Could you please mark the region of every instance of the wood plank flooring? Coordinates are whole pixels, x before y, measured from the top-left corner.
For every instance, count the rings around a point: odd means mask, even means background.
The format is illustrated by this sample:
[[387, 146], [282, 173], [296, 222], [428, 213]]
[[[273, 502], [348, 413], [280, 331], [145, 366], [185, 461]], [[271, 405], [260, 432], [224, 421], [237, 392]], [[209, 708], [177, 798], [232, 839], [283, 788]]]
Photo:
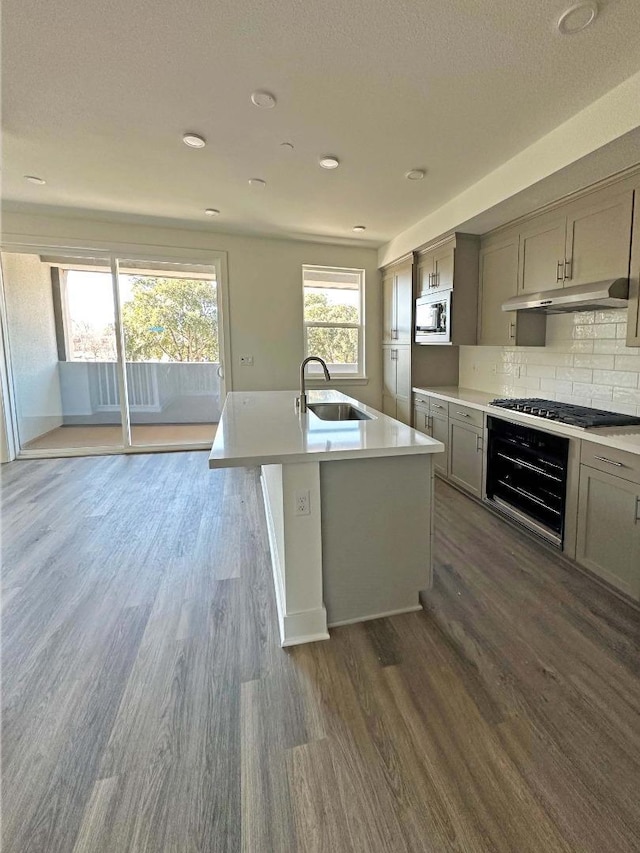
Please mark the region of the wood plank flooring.
[[622, 853], [640, 850], [640, 619], [638, 612], [528, 538], [448, 486], [437, 483], [436, 586], [424, 596], [425, 611], [333, 630], [331, 641], [283, 650], [279, 646], [267, 541], [256, 470], [208, 471], [206, 453], [167, 454], [16, 462], [3, 467], [3, 852], [11, 853], [185, 853], [238, 850], [243, 853], [473, 851]]

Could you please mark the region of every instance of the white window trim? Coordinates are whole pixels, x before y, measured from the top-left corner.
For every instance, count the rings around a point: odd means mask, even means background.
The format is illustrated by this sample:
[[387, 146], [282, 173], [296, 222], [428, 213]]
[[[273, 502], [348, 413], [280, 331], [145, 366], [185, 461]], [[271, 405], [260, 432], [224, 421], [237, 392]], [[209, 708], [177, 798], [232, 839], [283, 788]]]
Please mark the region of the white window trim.
[[[365, 341], [365, 270], [361, 268], [346, 268], [304, 264], [303, 269], [303, 350], [305, 358], [309, 356], [307, 345], [309, 328], [353, 328], [358, 330], [358, 357], [357, 371], [343, 374], [334, 374], [331, 378], [331, 383], [355, 383], [364, 384], [368, 382], [365, 357], [366, 350]], [[305, 288], [304, 271], [315, 271], [327, 272], [341, 272], [357, 273], [359, 277], [359, 307], [360, 323], [350, 323], [315, 321], [304, 321], [304, 292]], [[308, 383], [326, 384], [322, 375], [314, 375], [315, 371], [311, 370], [308, 376]], [[327, 283], [329, 288], [331, 283]]]

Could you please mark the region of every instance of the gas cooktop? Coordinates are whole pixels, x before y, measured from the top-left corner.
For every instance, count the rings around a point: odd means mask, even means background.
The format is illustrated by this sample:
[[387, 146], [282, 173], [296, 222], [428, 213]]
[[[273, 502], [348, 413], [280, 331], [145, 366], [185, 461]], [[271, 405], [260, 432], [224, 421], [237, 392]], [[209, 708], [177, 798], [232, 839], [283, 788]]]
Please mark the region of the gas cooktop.
[[578, 427], [585, 428], [640, 425], [640, 417], [631, 416], [592, 408], [535, 398], [526, 398], [522, 399], [497, 399], [492, 401], [491, 405], [528, 414], [549, 420], [553, 420]]

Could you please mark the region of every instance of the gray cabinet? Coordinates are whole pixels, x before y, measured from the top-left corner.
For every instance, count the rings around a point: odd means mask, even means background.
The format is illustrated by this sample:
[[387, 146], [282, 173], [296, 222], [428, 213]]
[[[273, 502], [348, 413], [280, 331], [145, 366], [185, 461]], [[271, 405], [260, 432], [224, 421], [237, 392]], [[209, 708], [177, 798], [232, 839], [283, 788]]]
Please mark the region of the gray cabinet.
[[628, 276], [629, 272], [633, 202], [633, 190], [629, 189], [621, 192], [609, 188], [600, 192], [594, 193], [567, 206], [566, 213], [567, 221], [565, 257], [566, 261], [565, 286], [576, 285]]
[[519, 252], [518, 291], [532, 293], [562, 287], [565, 267], [564, 263], [565, 255], [566, 217], [553, 214], [536, 218], [521, 228], [519, 236]]
[[390, 267], [384, 272], [382, 282], [383, 294], [383, 327], [382, 332], [383, 344], [399, 344], [410, 345], [412, 338], [413, 286], [412, 276], [413, 272], [413, 264], [409, 261], [398, 266]]
[[478, 498], [482, 497], [483, 445], [483, 432], [481, 427], [449, 418], [449, 479]]
[[502, 311], [502, 304], [518, 292], [519, 259], [519, 235], [517, 229], [495, 238], [490, 238], [482, 242], [480, 250], [479, 265], [479, 317], [478, 344], [486, 346], [507, 346], [511, 345], [544, 346], [546, 335], [546, 323], [544, 315]]
[[430, 415], [431, 435], [433, 438], [443, 443], [445, 449], [443, 453], [434, 455], [433, 460], [434, 471], [444, 477], [449, 477], [449, 420], [447, 416], [434, 412]]
[[578, 508], [578, 524], [576, 558], [578, 562], [633, 598], [640, 599], [640, 484], [585, 465], [581, 465]]
[[383, 412], [409, 425], [411, 414], [411, 348], [407, 346], [390, 347], [384, 345], [383, 350]]
[[454, 283], [455, 237], [437, 248], [425, 251], [419, 255], [418, 278], [418, 288], [421, 295], [440, 290], [453, 289]]

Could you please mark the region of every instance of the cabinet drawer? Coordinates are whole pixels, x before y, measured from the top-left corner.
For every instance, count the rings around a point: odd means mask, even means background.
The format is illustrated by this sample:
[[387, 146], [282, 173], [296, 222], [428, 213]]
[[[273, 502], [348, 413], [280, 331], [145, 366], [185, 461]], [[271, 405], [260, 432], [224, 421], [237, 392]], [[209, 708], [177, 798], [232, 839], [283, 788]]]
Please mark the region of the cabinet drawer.
[[640, 455], [629, 453], [605, 446], [582, 440], [581, 455], [581, 464], [591, 467], [635, 483], [640, 484]]
[[454, 403], [450, 403], [448, 409], [449, 417], [454, 420], [481, 428], [483, 427], [483, 412], [479, 410]]
[[428, 409], [429, 409], [430, 398], [428, 395], [420, 393], [414, 393], [413, 397], [414, 399], [414, 405]]
[[446, 401], [442, 400], [438, 398], [431, 397], [430, 399], [429, 408], [430, 414], [437, 415], [443, 417], [448, 417], [449, 406], [450, 404]]

